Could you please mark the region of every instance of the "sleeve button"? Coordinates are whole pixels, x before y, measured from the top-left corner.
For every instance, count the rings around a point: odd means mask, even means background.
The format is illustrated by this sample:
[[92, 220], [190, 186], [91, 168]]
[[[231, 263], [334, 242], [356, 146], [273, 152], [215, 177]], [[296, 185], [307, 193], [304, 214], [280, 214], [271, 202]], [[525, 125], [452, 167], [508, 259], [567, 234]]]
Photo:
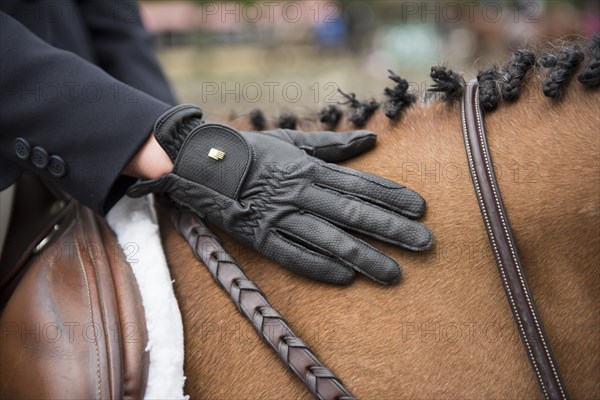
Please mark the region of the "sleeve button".
[[49, 159], [48, 165], [47, 169], [52, 176], [59, 178], [64, 176], [66, 172], [66, 164], [62, 158], [53, 154]]
[[40, 169], [45, 169], [48, 164], [49, 159], [47, 151], [41, 147], [37, 146], [32, 149], [31, 156], [31, 161], [35, 167], [39, 168]]
[[28, 160], [31, 153], [31, 148], [27, 140], [26, 140], [22, 138], [17, 138], [14, 143], [14, 146], [15, 152], [18, 158], [22, 160]]

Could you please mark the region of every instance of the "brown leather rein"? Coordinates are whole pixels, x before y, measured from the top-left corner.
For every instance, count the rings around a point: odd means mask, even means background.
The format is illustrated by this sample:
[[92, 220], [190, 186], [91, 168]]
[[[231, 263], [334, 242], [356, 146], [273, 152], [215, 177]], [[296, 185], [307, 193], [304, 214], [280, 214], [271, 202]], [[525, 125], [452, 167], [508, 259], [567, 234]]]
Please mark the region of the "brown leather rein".
[[507, 298], [521, 338], [537, 381], [545, 399], [568, 399], [568, 393], [547, 338], [523, 269], [499, 189], [488, 146], [479, 101], [479, 89], [476, 79], [468, 84], [463, 95], [461, 110], [462, 128], [470, 171], [479, 206]]
[[235, 259], [226, 252], [215, 235], [198, 216], [190, 212], [177, 209], [173, 206], [165, 207], [169, 213], [174, 225], [187, 240], [196, 255], [206, 266], [217, 283], [227, 292], [238, 309], [252, 324], [258, 333], [274, 350], [285, 365], [302, 380], [312, 395], [321, 400], [354, 400], [354, 396], [343, 385], [340, 379], [319, 360], [314, 353], [293, 331], [282, 316], [273, 308], [262, 291], [245, 275]]
[[[507, 298], [530, 362], [545, 399], [568, 399], [568, 394], [545, 333], [523, 270], [497, 183], [487, 142], [479, 100], [478, 81], [473, 81], [466, 86], [461, 106], [462, 129], [469, 166], [476, 195]], [[343, 385], [340, 379], [319, 360], [314, 353], [293, 331], [282, 316], [271, 306], [263, 292], [245, 275], [235, 259], [226, 252], [217, 238], [197, 215], [171, 206], [164, 207], [170, 214], [175, 226], [190, 244], [195, 254], [206, 266], [217, 283], [227, 292], [238, 309], [252, 324], [258, 333], [275, 351], [286, 366], [301, 379], [308, 389], [317, 399], [330, 400], [347, 400], [355, 398]]]

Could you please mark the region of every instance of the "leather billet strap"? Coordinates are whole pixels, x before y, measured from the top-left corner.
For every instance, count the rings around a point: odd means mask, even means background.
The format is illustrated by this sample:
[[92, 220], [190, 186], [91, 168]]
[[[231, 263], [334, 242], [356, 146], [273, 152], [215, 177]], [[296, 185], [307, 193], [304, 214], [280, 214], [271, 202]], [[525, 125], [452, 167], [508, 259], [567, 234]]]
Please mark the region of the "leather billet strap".
[[311, 349], [294, 333], [285, 320], [270, 304], [264, 294], [243, 272], [233, 257], [226, 252], [215, 235], [198, 216], [190, 212], [176, 209], [174, 205], [169, 205], [164, 208], [168, 211], [177, 230], [186, 238], [195, 254], [206, 265], [216, 282], [227, 292], [238, 309], [252, 324], [259, 334], [276, 352], [285, 365], [293, 371], [302, 381], [316, 398], [326, 400], [332, 399], [346, 400], [355, 399], [352, 395], [343, 385], [338, 377], [321, 363]]
[[461, 106], [462, 129], [471, 176], [481, 212], [509, 304], [528, 357], [544, 397], [548, 399], [568, 399], [568, 393], [547, 338], [523, 269], [498, 186], [487, 142], [479, 101], [479, 90], [477, 81], [472, 81], [466, 86]]

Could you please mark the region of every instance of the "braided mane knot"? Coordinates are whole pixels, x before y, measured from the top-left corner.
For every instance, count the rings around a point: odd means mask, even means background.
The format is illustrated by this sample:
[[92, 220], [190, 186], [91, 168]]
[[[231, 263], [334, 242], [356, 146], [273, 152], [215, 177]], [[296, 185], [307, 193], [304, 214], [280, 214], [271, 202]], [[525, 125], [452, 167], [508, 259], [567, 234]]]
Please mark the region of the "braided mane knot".
[[319, 119], [321, 123], [323, 123], [327, 130], [335, 130], [339, 123], [342, 118], [342, 112], [337, 106], [333, 105], [329, 105], [321, 110], [319, 114]]
[[436, 92], [443, 93], [444, 100], [448, 102], [459, 101], [464, 91], [465, 83], [463, 78], [457, 73], [443, 66], [432, 66], [431, 69], [430, 76], [434, 82], [431, 88], [428, 89], [429, 92]]
[[356, 95], [353, 93], [346, 94], [340, 89], [337, 91], [344, 96], [348, 101], [339, 104], [348, 104], [355, 112], [350, 116], [349, 120], [356, 126], [359, 128], [365, 127], [364, 126], [372, 116], [376, 110], [381, 106], [375, 99], [369, 99], [371, 100], [361, 102], [356, 99]]
[[500, 100], [500, 92], [498, 86], [498, 81], [500, 78], [499, 70], [494, 66], [483, 70], [478, 74], [477, 78], [479, 86], [479, 90], [480, 104], [485, 111], [492, 111], [496, 109]]
[[549, 69], [548, 74], [543, 84], [543, 92], [545, 96], [555, 99], [562, 97], [564, 91], [576, 69], [584, 59], [584, 54], [579, 46], [574, 45], [564, 48], [555, 56], [543, 57], [540, 61], [541, 65]]
[[584, 70], [578, 77], [579, 82], [586, 86], [586, 87], [593, 88], [600, 86], [600, 34], [595, 32], [592, 36], [592, 42], [587, 50], [589, 61]]
[[385, 107], [385, 115], [392, 120], [397, 120], [401, 117], [403, 110], [411, 105], [416, 101], [416, 97], [414, 94], [409, 92], [409, 85], [407, 81], [396, 74], [392, 71], [388, 69], [390, 79], [398, 84], [393, 88], [384, 88], [384, 95], [388, 97]]
[[502, 73], [502, 96], [505, 101], [513, 101], [517, 100], [520, 94], [520, 88], [528, 71], [530, 70], [535, 63], [535, 54], [529, 50], [519, 50], [514, 53], [512, 58]]

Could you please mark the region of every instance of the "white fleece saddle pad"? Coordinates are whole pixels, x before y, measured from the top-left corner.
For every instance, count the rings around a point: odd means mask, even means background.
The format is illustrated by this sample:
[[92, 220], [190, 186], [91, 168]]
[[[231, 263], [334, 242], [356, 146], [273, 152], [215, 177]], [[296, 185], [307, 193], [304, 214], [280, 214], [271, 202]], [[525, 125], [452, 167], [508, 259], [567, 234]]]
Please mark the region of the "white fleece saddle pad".
[[173, 289], [173, 282], [170, 276], [159, 233], [158, 219], [155, 211], [153, 196], [148, 196], [136, 199], [124, 197], [113, 207], [107, 216], [108, 223], [116, 233], [120, 245], [123, 249], [132, 268], [140, 290], [144, 308], [148, 334], [148, 344], [146, 349], [149, 353], [150, 360], [148, 381], [145, 395], [145, 399], [187, 399], [183, 392], [185, 378], [183, 369], [184, 357], [183, 327], [181, 313]]

